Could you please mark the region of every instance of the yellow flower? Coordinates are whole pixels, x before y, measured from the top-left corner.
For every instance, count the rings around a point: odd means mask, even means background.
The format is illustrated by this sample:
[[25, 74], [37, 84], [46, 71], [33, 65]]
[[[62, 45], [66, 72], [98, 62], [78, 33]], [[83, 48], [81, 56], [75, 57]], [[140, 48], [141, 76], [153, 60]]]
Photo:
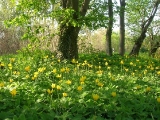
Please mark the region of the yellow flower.
[[65, 72], [65, 68], [61, 68], [60, 72], [61, 70], [61, 72]]
[[93, 66], [94, 65], [88, 64], [88, 67], [92, 68]]
[[146, 89], [146, 92], [150, 92], [151, 90], [150, 86], [149, 88], [148, 86]]
[[30, 79], [34, 80], [37, 78], [33, 77]]
[[45, 59], [49, 58], [48, 57], [48, 55], [44, 56]]
[[30, 78], [29, 77], [29, 75], [26, 75], [26, 79]]
[[71, 80], [67, 80], [66, 83], [66, 84], [70, 85], [72, 83]]
[[80, 82], [81, 85], [85, 83], [84, 82]]
[[82, 76], [80, 79], [81, 82], [84, 82], [86, 78], [86, 76]]
[[158, 71], [157, 74], [160, 75], [160, 71]]
[[130, 65], [133, 65], [133, 62], [130, 62]]
[[16, 75], [20, 75], [20, 72], [16, 71], [13, 71], [13, 74]]
[[105, 62], [105, 65], [108, 66], [108, 62]]
[[59, 60], [58, 58], [58, 62], [61, 62], [60, 58]]
[[13, 79], [8, 80], [11, 82], [13, 82]]
[[98, 83], [99, 81], [99, 79], [96, 79], [95, 82]]
[[15, 60], [15, 58], [10, 58], [10, 62], [14, 62]]
[[4, 83], [2, 81], [0, 84], [0, 87], [4, 87]]
[[157, 97], [157, 102], [160, 103], [160, 96], [158, 99]]
[[78, 86], [77, 89], [79, 91], [83, 90], [82, 89], [82, 86]]
[[55, 77], [60, 78], [62, 77], [61, 74], [59, 74]]
[[12, 94], [10, 95], [15, 96], [17, 92], [16, 89], [14, 89], [9, 92]]
[[97, 101], [99, 99], [99, 95], [97, 94], [93, 94], [92, 96], [95, 101]]
[[72, 63], [76, 63], [78, 62], [74, 59], [72, 59], [71, 61]]
[[103, 72], [104, 71], [100, 70], [96, 72], [99, 77], [101, 77]]
[[124, 64], [123, 60], [121, 60], [120, 64]]
[[116, 97], [116, 92], [112, 92], [111, 95], [114, 97]]
[[51, 71], [54, 73], [56, 73], [57, 72], [56, 68]]
[[147, 70], [144, 70], [144, 74], [148, 73], [147, 72]]
[[56, 89], [57, 87], [57, 90], [61, 90], [61, 86], [57, 85]]
[[8, 67], [12, 67], [12, 64], [10, 63], [9, 62]]
[[12, 69], [12, 64], [10, 64], [12, 63], [8, 64], [9, 69]]
[[62, 93], [63, 97], [67, 97], [69, 95], [66, 93]]
[[47, 69], [45, 68], [47, 67], [41, 67], [43, 68], [38, 68], [38, 72], [42, 72]]
[[110, 68], [112, 67], [107, 67], [108, 70], [112, 69]]
[[142, 86], [138, 85], [137, 84], [136, 89], [140, 89], [141, 87]]
[[104, 84], [100, 82], [99, 82], [96, 84], [100, 87], [103, 87]]
[[130, 69], [125, 69], [126, 72], [130, 71], [128, 70]]
[[52, 90], [48, 89], [47, 88], [47, 93], [50, 94], [53, 92]]
[[134, 72], [131, 73], [133, 77], [135, 74]]
[[26, 72], [30, 71], [30, 66], [26, 66], [28, 67], [25, 67], [25, 71], [28, 71]]
[[56, 86], [57, 85], [52, 83], [51, 87], [52, 87], [53, 90]]

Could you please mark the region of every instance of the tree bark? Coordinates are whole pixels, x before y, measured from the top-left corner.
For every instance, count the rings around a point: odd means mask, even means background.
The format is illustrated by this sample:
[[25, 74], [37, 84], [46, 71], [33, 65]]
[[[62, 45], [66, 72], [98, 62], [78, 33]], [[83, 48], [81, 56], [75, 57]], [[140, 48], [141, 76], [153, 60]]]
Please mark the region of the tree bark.
[[142, 26], [141, 27], [141, 34], [140, 35], [135, 42], [135, 43], [129, 55], [132, 56], [138, 56], [140, 49], [144, 40], [145, 39], [147, 30], [149, 26], [153, 20], [154, 17], [157, 11], [157, 9], [160, 3], [160, 0], [156, 0], [155, 4], [152, 10], [151, 14], [147, 20], [143, 22]]
[[60, 31], [59, 46], [59, 51], [61, 51], [62, 55], [63, 58], [66, 59], [74, 59], [72, 58], [78, 59], [78, 50], [77, 41], [78, 35], [80, 28], [71, 26], [62, 26], [60, 27]]
[[112, 0], [108, 0], [108, 8], [109, 20], [108, 27], [106, 33], [106, 51], [107, 55], [112, 56], [113, 52], [112, 51], [111, 35], [112, 35], [113, 19], [113, 5]]
[[153, 29], [150, 36], [150, 45], [151, 45], [150, 49], [149, 56], [154, 57], [155, 57], [155, 54], [158, 49], [160, 46], [160, 42], [155, 39], [158, 37], [153, 35]]
[[[74, 59], [78, 59], [78, 48], [77, 41], [79, 32], [81, 28], [81, 25], [80, 27], [74, 26], [71, 24], [65, 25], [67, 24], [62, 24], [60, 25], [59, 46], [59, 51], [61, 52], [63, 59], [70, 59], [70, 60], [74, 58]], [[85, 16], [88, 8], [89, 8], [89, 6], [90, 0], [84, 0], [84, 1], [79, 11], [79, 0], [62, 0], [61, 3], [62, 3], [62, 7], [63, 9], [72, 8], [74, 11], [73, 18], [71, 18], [78, 22], [78, 13], [80, 13], [80, 16]]]
[[150, 51], [149, 55], [152, 57], [155, 57], [156, 52], [160, 46], [160, 42], [155, 43], [157, 44], [152, 45]]
[[124, 20], [125, 12], [125, 3], [126, 5], [125, 0], [120, 0], [120, 14], [119, 12], [120, 20], [120, 40], [119, 49], [119, 53], [122, 57], [124, 55], [125, 51], [125, 24]]

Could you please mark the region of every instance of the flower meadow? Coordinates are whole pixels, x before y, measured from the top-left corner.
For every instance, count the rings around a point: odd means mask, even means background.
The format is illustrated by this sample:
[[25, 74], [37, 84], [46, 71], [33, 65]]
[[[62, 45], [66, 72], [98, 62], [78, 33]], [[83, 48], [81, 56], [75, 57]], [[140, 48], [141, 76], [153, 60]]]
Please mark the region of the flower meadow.
[[80, 54], [80, 58], [77, 60], [61, 60], [55, 57], [52, 53], [44, 51], [40, 51], [30, 54], [24, 54], [20, 53], [16, 55], [8, 55], [0, 57], [0, 119], [5, 120], [114, 120], [160, 120], [160, 60], [151, 58], [135, 57], [124, 56], [124, 57], [116, 55], [109, 57], [102, 53], [96, 54]]

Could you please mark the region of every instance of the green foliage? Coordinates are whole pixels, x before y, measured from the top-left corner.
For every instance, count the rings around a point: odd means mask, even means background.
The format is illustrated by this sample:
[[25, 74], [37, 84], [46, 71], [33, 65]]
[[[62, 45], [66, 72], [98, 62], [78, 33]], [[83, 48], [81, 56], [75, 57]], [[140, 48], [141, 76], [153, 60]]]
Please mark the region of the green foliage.
[[47, 120], [54, 119], [105, 119], [160, 119], [159, 115], [160, 113], [160, 94], [159, 83], [160, 68], [158, 59], [135, 58], [127, 56], [123, 57], [116, 55], [109, 57], [103, 53], [97, 54], [81, 54], [79, 60], [74, 60], [70, 61], [64, 60], [62, 61], [54, 57], [53, 54], [48, 51], [42, 51], [38, 50], [30, 55], [24, 52], [17, 55], [0, 56], [0, 77], [1, 75], [0, 84], [0, 115], [1, 119], [8, 119], [23, 120], [27, 119], [34, 120], [43, 119]]
[[134, 35], [135, 36], [139, 35], [141, 30], [142, 25], [145, 23], [149, 16], [152, 10], [154, 2], [154, 0], [129, 0], [128, 2], [127, 0], [126, 11], [127, 25], [130, 30], [130, 34]]

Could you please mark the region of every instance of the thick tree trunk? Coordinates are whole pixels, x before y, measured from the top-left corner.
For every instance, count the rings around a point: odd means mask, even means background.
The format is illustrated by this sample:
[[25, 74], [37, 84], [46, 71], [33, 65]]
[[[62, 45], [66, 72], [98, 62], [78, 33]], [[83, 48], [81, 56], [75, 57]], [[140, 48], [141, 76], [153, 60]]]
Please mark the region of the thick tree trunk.
[[78, 59], [78, 50], [77, 41], [78, 35], [80, 28], [71, 26], [61, 26], [60, 31], [59, 46], [59, 50], [62, 54], [62, 57], [65, 59], [74, 59], [72, 58]]
[[107, 55], [112, 56], [113, 52], [112, 54], [112, 48], [111, 37], [112, 33], [113, 21], [113, 5], [112, 0], [108, 0], [108, 9], [109, 19], [108, 28], [106, 32], [106, 49]]
[[146, 33], [149, 26], [153, 20], [154, 17], [157, 11], [157, 9], [160, 3], [160, 0], [156, 0], [158, 1], [155, 1], [155, 4], [152, 10], [151, 14], [147, 20], [143, 22], [142, 26], [141, 27], [141, 34], [140, 35], [135, 42], [135, 43], [129, 55], [132, 56], [137, 56], [138, 55], [143, 42], [146, 36]]
[[120, 40], [119, 49], [119, 53], [122, 57], [124, 55], [125, 51], [125, 25], [124, 21], [125, 11], [125, 0], [120, 0], [120, 8], [121, 6], [120, 11]]

